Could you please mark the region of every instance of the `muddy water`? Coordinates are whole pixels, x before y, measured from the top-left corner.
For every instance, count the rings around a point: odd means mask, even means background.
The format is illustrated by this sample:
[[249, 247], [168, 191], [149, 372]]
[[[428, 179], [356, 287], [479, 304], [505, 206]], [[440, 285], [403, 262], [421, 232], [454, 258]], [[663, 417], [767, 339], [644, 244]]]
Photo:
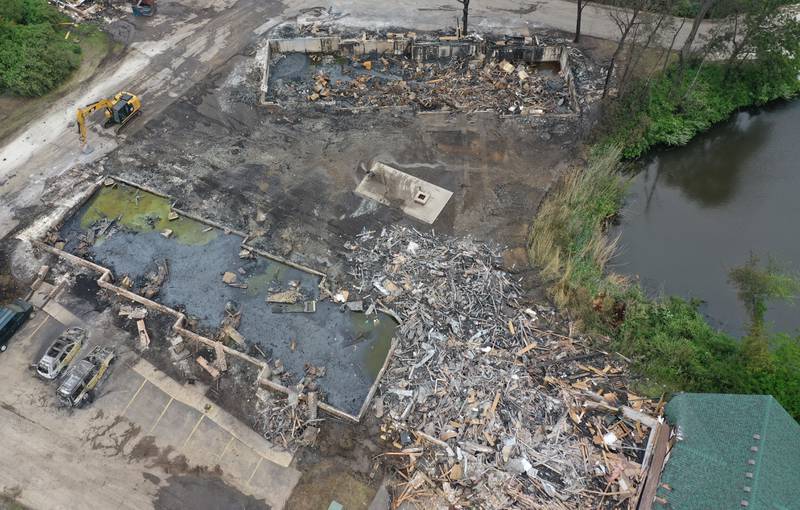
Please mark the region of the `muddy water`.
[[[157, 263], [167, 261], [169, 275], [155, 300], [173, 308], [185, 310], [186, 314], [197, 319], [200, 329], [212, 336], [225, 316], [226, 304], [231, 303], [242, 313], [239, 331], [249, 344], [255, 344], [269, 357], [281, 360], [295, 383], [304, 375], [307, 364], [326, 369], [326, 374], [318, 381], [329, 403], [351, 414], [357, 414], [387, 355], [396, 326], [393, 320], [384, 314], [370, 315], [342, 311], [341, 306], [320, 299], [317, 276], [265, 258], [241, 259], [239, 255], [242, 238], [225, 233], [188, 218], [168, 220], [169, 204], [167, 200], [124, 185], [103, 188], [63, 226], [61, 236], [69, 241], [65, 249], [75, 251], [81, 235], [101, 218], [116, 218], [115, 227], [97, 239], [86, 254], [100, 264], [111, 269], [119, 281], [126, 274], [135, 282], [134, 289], [142, 288], [146, 274], [157, 271]], [[286, 290], [295, 285], [307, 300], [316, 300], [316, 311], [311, 313], [284, 313], [288, 310], [302, 312], [303, 305], [276, 305], [265, 302], [268, 295]], [[221, 281], [223, 272], [235, 273], [246, 288], [231, 287]], [[166, 227], [174, 231], [168, 239], [160, 234]]]
[[[615, 262], [616, 271], [639, 276], [645, 288], [652, 292], [699, 298], [705, 301], [701, 309], [717, 327], [736, 335], [743, 334], [745, 319], [744, 309], [726, 278], [728, 270], [745, 262], [751, 252], [764, 258], [769, 254], [793, 271], [800, 272], [800, 239], [794, 231], [800, 216], [800, 136], [800, 101], [776, 105], [753, 112], [743, 112], [701, 136], [685, 147], [656, 153], [633, 180], [627, 205], [623, 212], [619, 253]], [[789, 304], [775, 303], [770, 306], [767, 316], [775, 331], [793, 332], [800, 327], [800, 309]]]

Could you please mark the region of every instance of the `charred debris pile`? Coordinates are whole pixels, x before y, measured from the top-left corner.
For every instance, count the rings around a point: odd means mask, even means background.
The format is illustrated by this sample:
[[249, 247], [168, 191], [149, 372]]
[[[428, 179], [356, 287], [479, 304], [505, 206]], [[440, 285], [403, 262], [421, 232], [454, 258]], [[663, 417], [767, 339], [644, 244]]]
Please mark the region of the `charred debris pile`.
[[635, 499], [647, 469], [651, 431], [657, 426], [658, 405], [627, 391], [624, 360], [571, 331], [568, 323], [548, 308], [526, 304], [521, 288], [511, 275], [497, 268], [498, 253], [493, 247], [466, 239], [449, 239], [407, 228], [393, 227], [380, 232], [364, 232], [346, 246], [358, 293], [393, 310], [401, 320], [398, 345], [370, 409], [382, 422], [383, 437], [395, 447], [383, 455], [405, 481], [395, 490], [398, 503], [433, 496], [445, 506], [491, 508], [594, 508], [626, 506]]
[[[334, 106], [341, 108], [409, 107], [422, 111], [495, 111], [502, 114], [574, 113], [577, 109], [573, 76], [588, 77], [585, 69], [574, 72], [572, 68], [585, 63], [576, 50], [559, 43], [547, 44], [534, 38], [510, 38], [486, 41], [481, 38], [426, 37], [405, 33], [377, 39], [341, 39], [337, 36], [327, 37], [321, 45], [328, 52], [274, 52], [269, 65], [269, 97], [279, 104]], [[283, 47], [282, 40], [271, 44], [278, 48]], [[286, 43], [287, 48], [299, 45]], [[385, 50], [368, 50], [373, 47]]]

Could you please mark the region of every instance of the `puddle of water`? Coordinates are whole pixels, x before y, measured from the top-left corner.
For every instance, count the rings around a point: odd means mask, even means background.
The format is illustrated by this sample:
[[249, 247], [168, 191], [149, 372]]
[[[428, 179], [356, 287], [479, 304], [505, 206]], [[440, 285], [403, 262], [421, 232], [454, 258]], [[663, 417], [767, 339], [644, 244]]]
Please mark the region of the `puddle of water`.
[[251, 276], [244, 281], [247, 285], [246, 293], [251, 296], [261, 295], [266, 294], [267, 290], [274, 285], [284, 282], [287, 266], [277, 263], [269, 263], [265, 271]]
[[388, 315], [382, 314], [368, 316], [362, 313], [351, 313], [350, 318], [355, 336], [354, 343], [363, 338], [373, 339], [363, 353], [363, 360], [366, 371], [373, 380], [376, 378], [388, 354], [396, 327], [395, 323]]
[[87, 229], [95, 222], [104, 218], [118, 218], [119, 225], [134, 232], [162, 231], [169, 229], [173, 231], [172, 238], [180, 243], [188, 245], [204, 245], [217, 237], [219, 232], [215, 229], [205, 232], [208, 226], [194, 220], [182, 217], [172, 221], [168, 219], [170, 205], [169, 200], [117, 182], [115, 186], [101, 188], [90, 201], [80, 220], [80, 228]]
[[[320, 379], [320, 385], [327, 392], [327, 402], [346, 412], [357, 414], [386, 359], [396, 327], [394, 320], [385, 314], [372, 315], [343, 311], [341, 306], [329, 301], [319, 301], [319, 277], [262, 257], [247, 261], [239, 258], [241, 238], [218, 231], [203, 232], [205, 224], [187, 219], [168, 222], [169, 204], [167, 200], [132, 187], [121, 185], [116, 188], [101, 188], [86, 206], [62, 227], [63, 237], [74, 243], [80, 233], [102, 218], [120, 218], [119, 223], [124, 228], [95, 243], [86, 255], [119, 275], [128, 275], [137, 283], [154, 267], [154, 262], [164, 260], [169, 266], [169, 275], [155, 299], [166, 306], [185, 308], [186, 312], [197, 317], [204, 331], [214, 331], [224, 316], [226, 303], [235, 302], [243, 314], [239, 330], [250, 344], [256, 344], [275, 359], [282, 359], [287, 371], [297, 378], [301, 377], [308, 364], [327, 368], [326, 375]], [[317, 300], [315, 313], [301, 313], [303, 304], [279, 306], [266, 303], [268, 293], [287, 290], [289, 281], [297, 281], [307, 299]], [[226, 285], [221, 279], [224, 271], [236, 272], [246, 289]], [[170, 228], [176, 233], [168, 239], [159, 234], [162, 228]]]

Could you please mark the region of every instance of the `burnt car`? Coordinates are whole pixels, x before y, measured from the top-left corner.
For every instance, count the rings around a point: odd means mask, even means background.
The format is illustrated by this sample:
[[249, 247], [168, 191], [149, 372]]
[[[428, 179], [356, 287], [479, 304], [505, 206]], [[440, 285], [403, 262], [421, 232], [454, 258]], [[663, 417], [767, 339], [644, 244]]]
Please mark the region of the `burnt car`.
[[115, 356], [113, 349], [95, 346], [86, 356], [69, 367], [57, 391], [58, 398], [65, 405], [71, 407], [82, 407], [85, 403], [93, 402], [96, 389], [102, 380], [107, 376], [109, 367], [114, 360]]
[[46, 351], [39, 361], [36, 366], [36, 371], [39, 376], [47, 380], [52, 380], [58, 377], [70, 364], [77, 356], [80, 351], [87, 336], [85, 330], [75, 327], [67, 330], [56, 338]]

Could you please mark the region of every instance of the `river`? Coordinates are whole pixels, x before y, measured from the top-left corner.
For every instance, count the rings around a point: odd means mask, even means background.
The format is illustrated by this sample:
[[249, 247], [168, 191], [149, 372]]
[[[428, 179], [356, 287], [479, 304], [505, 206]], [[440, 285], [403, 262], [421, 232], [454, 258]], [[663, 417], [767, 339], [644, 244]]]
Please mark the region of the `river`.
[[[800, 213], [800, 100], [740, 113], [696, 138], [687, 146], [654, 153], [632, 181], [627, 202], [618, 228], [619, 248], [611, 269], [623, 274], [637, 275], [645, 289], [653, 295], [673, 295], [704, 300], [701, 309], [712, 325], [739, 337], [745, 330], [746, 314], [727, 278], [728, 270], [744, 263], [752, 252], [764, 258], [769, 254], [790, 271], [800, 272]], [[767, 317], [773, 331], [796, 332], [800, 326], [799, 304], [770, 303]]]

